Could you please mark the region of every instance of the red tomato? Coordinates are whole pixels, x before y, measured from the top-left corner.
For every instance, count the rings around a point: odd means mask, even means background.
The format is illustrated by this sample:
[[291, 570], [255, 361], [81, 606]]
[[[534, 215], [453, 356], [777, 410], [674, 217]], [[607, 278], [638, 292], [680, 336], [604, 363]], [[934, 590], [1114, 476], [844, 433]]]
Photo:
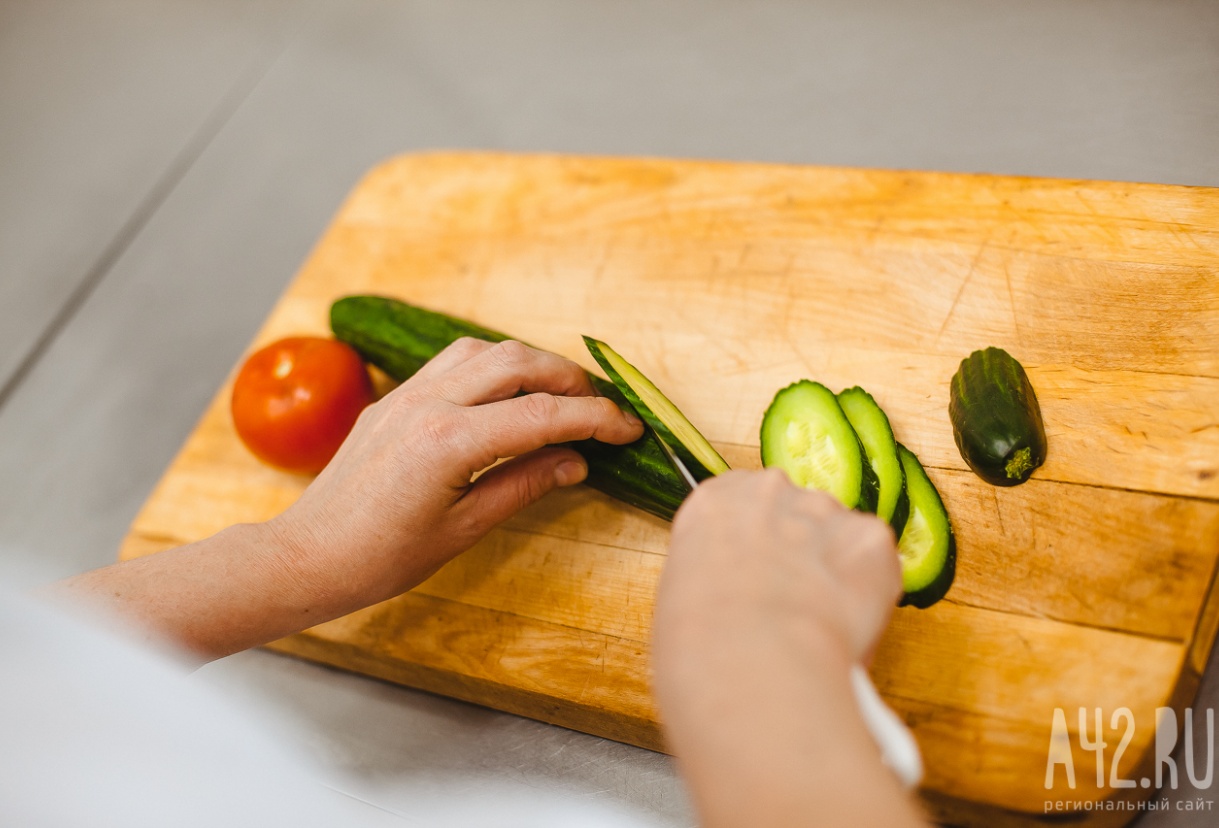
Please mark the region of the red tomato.
[[349, 433], [362, 409], [374, 399], [370, 377], [358, 353], [344, 342], [316, 337], [292, 337], [275, 342], [251, 355], [239, 371], [233, 388], [231, 411], [238, 436], [256, 457], [271, 465], [292, 472], [315, 473], [324, 468]]

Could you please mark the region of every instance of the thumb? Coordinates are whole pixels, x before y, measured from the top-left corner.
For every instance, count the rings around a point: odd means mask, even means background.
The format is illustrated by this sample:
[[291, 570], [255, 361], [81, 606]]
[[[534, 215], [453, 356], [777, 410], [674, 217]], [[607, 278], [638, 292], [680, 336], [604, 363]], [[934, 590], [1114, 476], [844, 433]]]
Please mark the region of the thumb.
[[587, 463], [577, 452], [569, 448], [552, 446], [530, 452], [493, 467], [480, 476], [460, 502], [460, 509], [467, 510], [467, 517], [480, 536], [557, 487], [573, 485], [584, 480], [587, 474]]

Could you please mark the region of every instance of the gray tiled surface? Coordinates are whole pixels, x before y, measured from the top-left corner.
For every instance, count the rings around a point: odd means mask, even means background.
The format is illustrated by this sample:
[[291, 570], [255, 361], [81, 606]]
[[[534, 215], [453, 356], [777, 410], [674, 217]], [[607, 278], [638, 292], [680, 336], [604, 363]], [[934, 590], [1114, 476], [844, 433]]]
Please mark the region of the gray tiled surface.
[[173, 183], [222, 124], [222, 118], [260, 76], [281, 44], [291, 19], [286, 1], [182, 3], [170, 11], [163, 2], [53, 2], [45, 3], [0, 2], [0, 340], [0, 389], [10, 379], [63, 310], [80, 299], [91, 279], [100, 278], [115, 249], [165, 197]]
[[[1219, 184], [1219, 4], [1208, 2], [665, 2], [196, 2], [0, 2], [0, 384], [16, 379], [0, 406], [0, 546], [46, 579], [109, 562], [133, 514], [268, 309], [361, 171], [390, 154], [429, 147], [468, 147], [702, 157]], [[292, 704], [317, 734], [312, 749], [356, 773], [403, 806], [415, 785], [489, 779], [636, 804], [667, 825], [687, 824], [690, 818], [668, 760], [656, 755], [255, 652], [209, 669]], [[1184, 826], [1186, 815], [1167, 812], [1146, 823]]]

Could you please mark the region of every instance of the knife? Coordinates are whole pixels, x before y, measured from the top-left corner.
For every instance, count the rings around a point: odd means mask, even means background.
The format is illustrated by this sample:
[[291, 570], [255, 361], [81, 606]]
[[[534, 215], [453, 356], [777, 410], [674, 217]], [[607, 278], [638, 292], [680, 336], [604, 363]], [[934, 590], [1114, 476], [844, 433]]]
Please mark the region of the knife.
[[[883, 700], [865, 669], [857, 663], [851, 670], [851, 681], [857, 705], [866, 726], [880, 750], [882, 762], [891, 770], [906, 789], [916, 788], [923, 776], [923, 765], [919, 749], [911, 731], [890, 707]], [[692, 490], [700, 484], [669, 444], [657, 434], [657, 441], [670, 461]]]

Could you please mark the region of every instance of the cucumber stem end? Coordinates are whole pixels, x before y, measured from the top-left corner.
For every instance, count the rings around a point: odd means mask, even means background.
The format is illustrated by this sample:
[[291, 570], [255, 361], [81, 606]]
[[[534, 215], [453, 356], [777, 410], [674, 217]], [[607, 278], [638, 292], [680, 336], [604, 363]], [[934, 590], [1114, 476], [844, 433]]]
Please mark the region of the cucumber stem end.
[[1022, 447], [1013, 453], [1008, 459], [1005, 465], [1006, 476], [1010, 479], [1022, 480], [1026, 478], [1036, 466], [1030, 457], [1032, 453], [1030, 447]]

